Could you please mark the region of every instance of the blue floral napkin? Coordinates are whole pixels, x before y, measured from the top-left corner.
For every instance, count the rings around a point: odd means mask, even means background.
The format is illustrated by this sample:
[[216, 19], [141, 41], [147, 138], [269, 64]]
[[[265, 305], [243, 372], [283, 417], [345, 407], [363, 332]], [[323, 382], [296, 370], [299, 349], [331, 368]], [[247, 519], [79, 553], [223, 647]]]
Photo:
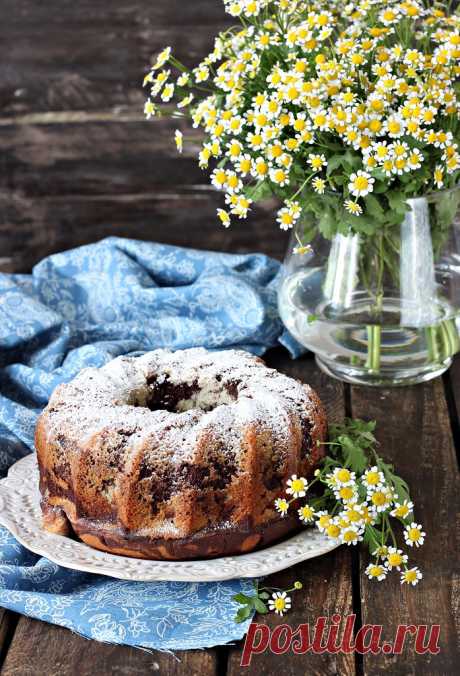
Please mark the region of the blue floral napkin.
[[[98, 243], [48, 257], [35, 267], [32, 275], [0, 275], [0, 476], [4, 476], [12, 463], [33, 450], [33, 435], [36, 418], [58, 384], [72, 379], [84, 366], [101, 366], [118, 355], [164, 347], [175, 349], [199, 346], [215, 349], [237, 347], [259, 354], [281, 342], [296, 356], [301, 349], [283, 329], [276, 311], [276, 292], [280, 264], [262, 255], [235, 255], [207, 252], [110, 237]], [[68, 570], [25, 550], [6, 530], [0, 527], [0, 606], [65, 627], [97, 640], [167, 650], [209, 647], [242, 638], [251, 620], [238, 626], [233, 621], [237, 605], [230, 599], [235, 593], [249, 591], [252, 582], [240, 580], [218, 583], [134, 583]]]

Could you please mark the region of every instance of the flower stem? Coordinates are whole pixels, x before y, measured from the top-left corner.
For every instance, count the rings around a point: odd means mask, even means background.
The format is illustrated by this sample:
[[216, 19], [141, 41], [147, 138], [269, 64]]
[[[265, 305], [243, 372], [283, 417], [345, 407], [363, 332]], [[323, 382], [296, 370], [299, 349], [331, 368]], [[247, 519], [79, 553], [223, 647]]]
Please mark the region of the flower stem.
[[367, 343], [368, 347], [368, 357], [366, 363], [366, 368], [374, 373], [379, 373], [381, 364], [381, 327], [376, 325], [367, 325], [367, 335], [368, 339]]

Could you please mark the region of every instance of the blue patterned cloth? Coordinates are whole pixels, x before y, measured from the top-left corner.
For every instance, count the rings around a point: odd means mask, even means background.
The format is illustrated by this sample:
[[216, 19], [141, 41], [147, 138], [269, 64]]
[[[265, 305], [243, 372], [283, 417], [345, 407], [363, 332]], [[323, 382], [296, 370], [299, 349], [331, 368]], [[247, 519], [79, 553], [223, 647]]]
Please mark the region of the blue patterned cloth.
[[[276, 290], [280, 264], [262, 255], [233, 255], [198, 251], [157, 244], [114, 238], [109, 239], [50, 257], [38, 264], [31, 275], [0, 275], [0, 476], [5, 475], [10, 465], [33, 449], [33, 435], [36, 418], [58, 383], [69, 381], [85, 366], [101, 366], [118, 355], [166, 347], [177, 349], [198, 346], [213, 348], [241, 347], [259, 355], [281, 341], [296, 357], [300, 348], [282, 328], [276, 309]], [[251, 620], [238, 626], [232, 621], [237, 608], [231, 596], [252, 589], [251, 581], [237, 580], [219, 583], [133, 583], [64, 569], [24, 549], [6, 530], [0, 527], [0, 606], [71, 629], [92, 639], [165, 650], [209, 647], [242, 638]]]

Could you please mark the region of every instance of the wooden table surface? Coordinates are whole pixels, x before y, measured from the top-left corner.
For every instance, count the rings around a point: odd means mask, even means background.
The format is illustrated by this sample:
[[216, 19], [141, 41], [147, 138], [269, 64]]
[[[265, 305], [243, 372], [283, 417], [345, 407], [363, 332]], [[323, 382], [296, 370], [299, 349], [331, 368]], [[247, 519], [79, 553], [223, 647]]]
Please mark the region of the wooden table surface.
[[[250, 221], [224, 231], [214, 220], [220, 200], [194, 161], [199, 134], [181, 125], [190, 140], [182, 157], [177, 156], [171, 134], [177, 124], [166, 119], [149, 123], [143, 120], [141, 80], [152, 56], [168, 43], [183, 60], [192, 65], [209, 51], [214, 34], [227, 23], [220, 0], [49, 0], [0, 0], [0, 270], [26, 272], [44, 255], [113, 235], [236, 252], [262, 251], [281, 259], [287, 242], [273, 224], [273, 205], [268, 203], [256, 209]], [[292, 626], [334, 613], [357, 615], [357, 624], [384, 624], [384, 635], [391, 639], [398, 624], [441, 624], [441, 651], [437, 656], [417, 655], [409, 648], [400, 657], [345, 655], [258, 655], [247, 670], [239, 667], [242, 645], [171, 655], [113, 646], [86, 640], [66, 630], [0, 610], [0, 676], [131, 675], [153, 673], [173, 675], [250, 674], [384, 674], [449, 675], [458, 672], [456, 623], [459, 601], [457, 526], [459, 484], [456, 452], [460, 447], [460, 360], [443, 379], [407, 389], [368, 389], [345, 386], [322, 375], [310, 356], [292, 362], [283, 349], [270, 351], [267, 363], [314, 386], [323, 398], [331, 420], [340, 420], [345, 414], [377, 420], [381, 454], [396, 467], [410, 485], [428, 540], [416, 554], [416, 562], [424, 571], [424, 581], [415, 589], [402, 588], [395, 574], [382, 584], [370, 583], [363, 572], [368, 560], [357, 548], [344, 548], [271, 577], [273, 586], [287, 586], [298, 578], [304, 584], [287, 619]], [[280, 621], [271, 614], [257, 619], [273, 627]]]

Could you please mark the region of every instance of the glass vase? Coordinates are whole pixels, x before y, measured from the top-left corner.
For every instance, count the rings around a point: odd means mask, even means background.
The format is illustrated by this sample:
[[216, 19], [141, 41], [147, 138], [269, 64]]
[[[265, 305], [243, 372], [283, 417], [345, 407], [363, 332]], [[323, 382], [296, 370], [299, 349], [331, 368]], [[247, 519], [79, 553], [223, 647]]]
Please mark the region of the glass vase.
[[279, 311], [284, 324], [300, 343], [315, 353], [318, 364], [329, 375], [349, 383], [378, 386], [405, 385], [425, 381], [440, 375], [448, 368], [460, 346], [457, 324], [460, 308], [460, 223], [459, 219], [460, 187], [407, 200], [408, 210], [399, 224], [390, 224], [371, 234], [337, 234], [328, 240], [319, 234], [311, 240], [309, 249], [304, 253], [295, 252], [315, 228], [313, 220], [300, 222], [292, 235], [285, 261], [283, 278], [279, 291]]

